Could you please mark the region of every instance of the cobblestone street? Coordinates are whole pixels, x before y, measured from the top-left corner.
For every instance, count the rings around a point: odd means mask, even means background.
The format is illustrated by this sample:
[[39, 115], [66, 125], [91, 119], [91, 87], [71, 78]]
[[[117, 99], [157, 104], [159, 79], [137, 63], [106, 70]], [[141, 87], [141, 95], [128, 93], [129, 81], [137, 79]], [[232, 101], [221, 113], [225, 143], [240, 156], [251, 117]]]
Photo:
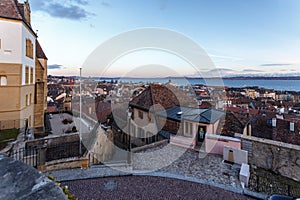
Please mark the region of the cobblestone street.
[[[92, 166], [87, 169], [69, 169], [53, 171], [51, 173], [55, 178], [56, 181], [60, 181], [64, 184], [69, 186], [69, 191], [81, 199], [178, 199], [252, 199], [242, 194], [247, 194], [263, 200], [267, 197], [263, 194], [255, 193], [249, 190], [242, 188], [238, 178], [238, 174], [239, 168], [228, 168], [227, 164], [222, 163], [222, 156], [209, 154], [205, 156], [201, 155], [199, 157], [199, 152], [193, 150], [189, 150], [176, 146], [163, 144], [159, 146], [147, 149], [138, 153], [133, 153], [133, 166], [115, 166], [111, 168], [104, 165], [100, 165]], [[51, 175], [47, 172], [46, 175]]]
[[[234, 187], [241, 188], [241, 185], [238, 179], [238, 169], [232, 169], [228, 170], [226, 164], [222, 164], [222, 156], [210, 154], [208, 154], [202, 158], [199, 157], [199, 152], [192, 150], [186, 149], [172, 145], [163, 145], [154, 148], [148, 149], [142, 152], [134, 154], [134, 162], [133, 166], [134, 170], [153, 170], [158, 169], [163, 172], [167, 172], [184, 175], [189, 177], [193, 177], [197, 178], [211, 182], [228, 185]], [[158, 168], [165, 164], [170, 164], [160, 169]], [[169, 160], [174, 160], [173, 163]], [[175, 159], [177, 155], [177, 161]]]
[[61, 184], [67, 185], [70, 192], [80, 199], [156, 199], [194, 199], [217, 200], [221, 199], [232, 200], [251, 200], [252, 198], [225, 190], [207, 185], [181, 180], [162, 177], [136, 176], [125, 176], [121, 177], [115, 177], [92, 179], [68, 181]]

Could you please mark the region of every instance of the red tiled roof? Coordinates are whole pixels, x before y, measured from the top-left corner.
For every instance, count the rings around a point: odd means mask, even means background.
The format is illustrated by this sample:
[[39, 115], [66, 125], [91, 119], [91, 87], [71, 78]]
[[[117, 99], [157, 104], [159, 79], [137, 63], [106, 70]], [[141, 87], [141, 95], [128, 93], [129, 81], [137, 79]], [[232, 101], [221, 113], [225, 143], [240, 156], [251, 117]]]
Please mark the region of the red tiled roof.
[[96, 115], [99, 122], [100, 120], [100, 123], [103, 123], [107, 121], [107, 118], [111, 113], [112, 112], [111, 105], [109, 102], [97, 102], [95, 103], [95, 107]]
[[141, 93], [136, 97], [129, 103], [130, 106], [139, 108], [140, 109], [148, 111], [153, 104], [151, 92], [150, 87], [147, 88]]
[[45, 54], [39, 42], [38, 41], [37, 39], [36, 41], [36, 57], [39, 58], [45, 59], [48, 60], [48, 59]]
[[[273, 140], [282, 142], [296, 145], [300, 145], [300, 133], [299, 135], [300, 129], [300, 125], [299, 121], [295, 121], [288, 119], [289, 120], [283, 119], [285, 120], [279, 119], [277, 119], [276, 128], [273, 129]], [[291, 131], [290, 128], [290, 122], [294, 122], [294, 131]]]
[[227, 112], [228, 111], [237, 112], [244, 113], [248, 113], [254, 115], [255, 115], [259, 113], [259, 110], [254, 109], [250, 109], [248, 110], [244, 108], [236, 107], [226, 107]]
[[222, 128], [221, 133], [222, 135], [231, 136], [233, 137], [235, 133], [239, 133], [242, 134], [245, 127], [249, 122], [250, 124], [250, 119], [248, 115], [236, 112], [230, 111], [227, 110], [225, 118], [224, 126]]
[[1, 0], [0, 3], [0, 18], [5, 18], [19, 20], [23, 21], [33, 34], [36, 36], [36, 34], [32, 29], [31, 25], [27, 21], [24, 16], [24, 3], [19, 3], [18, 0]]
[[175, 105], [180, 106], [188, 106], [192, 104], [193, 104], [197, 105], [195, 100], [194, 102], [192, 98], [191, 98], [187, 96], [184, 92], [173, 86], [167, 85], [169, 86], [158, 84], [152, 84], [131, 101], [129, 105], [133, 107], [148, 111], [152, 105], [159, 104], [166, 109], [171, 107]]
[[23, 20], [23, 17], [21, 11], [20, 13], [20, 9], [19, 4], [17, 0], [1, 0], [0, 3], [0, 17], [9, 18], [14, 19]]

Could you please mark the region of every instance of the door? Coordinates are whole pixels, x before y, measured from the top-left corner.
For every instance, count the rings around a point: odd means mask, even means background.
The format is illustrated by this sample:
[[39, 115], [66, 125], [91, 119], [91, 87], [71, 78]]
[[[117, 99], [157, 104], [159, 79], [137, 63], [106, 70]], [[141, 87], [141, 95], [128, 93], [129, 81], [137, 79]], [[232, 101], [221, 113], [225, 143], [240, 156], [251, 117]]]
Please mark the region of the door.
[[199, 142], [203, 142], [205, 138], [206, 130], [206, 126], [198, 126], [197, 136], [197, 140], [198, 144]]

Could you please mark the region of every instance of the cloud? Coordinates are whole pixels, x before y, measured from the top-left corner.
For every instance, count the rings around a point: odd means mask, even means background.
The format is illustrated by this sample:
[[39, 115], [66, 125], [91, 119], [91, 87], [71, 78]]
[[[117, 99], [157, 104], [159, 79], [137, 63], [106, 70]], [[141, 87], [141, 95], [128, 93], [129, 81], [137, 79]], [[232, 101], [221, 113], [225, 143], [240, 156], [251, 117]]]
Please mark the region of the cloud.
[[38, 0], [34, 0], [31, 2], [32, 10], [41, 11], [46, 13], [53, 17], [62, 18], [73, 20], [81, 20], [86, 18], [89, 16], [94, 15], [94, 14], [87, 11], [83, 6], [88, 4], [88, 0], [72, 0], [64, 1], [63, 3], [60, 1], [55, 0], [43, 1]]
[[164, 11], [165, 10], [166, 10], [168, 2], [168, 0], [163, 0], [161, 1], [160, 10]]
[[110, 7], [112, 5], [110, 3], [106, 2], [101, 2], [101, 5], [106, 7]]
[[228, 60], [237, 61], [244, 60], [242, 58], [227, 56], [213, 54], [209, 54], [207, 55], [211, 57], [218, 58]]
[[87, 5], [88, 4], [88, 0], [71, 0], [71, 3], [73, 1], [74, 2], [81, 5]]
[[262, 64], [259, 66], [289, 66], [293, 64], [285, 63], [270, 63], [268, 64]]
[[247, 69], [244, 69], [243, 72], [265, 72], [262, 70], [248, 69]]
[[63, 66], [58, 64], [54, 64], [52, 65], [48, 65], [48, 69], [51, 69], [49, 70], [54, 69], [61, 69], [62, 67]]

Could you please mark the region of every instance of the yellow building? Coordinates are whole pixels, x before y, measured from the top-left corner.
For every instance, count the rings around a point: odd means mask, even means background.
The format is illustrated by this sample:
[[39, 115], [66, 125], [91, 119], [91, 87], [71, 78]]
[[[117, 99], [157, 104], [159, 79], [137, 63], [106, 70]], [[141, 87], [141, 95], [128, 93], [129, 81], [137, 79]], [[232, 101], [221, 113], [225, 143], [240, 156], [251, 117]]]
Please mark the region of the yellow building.
[[20, 3], [16, 0], [1, 0], [0, 7], [0, 100], [0, 129], [18, 128], [24, 126], [27, 120], [30, 127], [42, 132], [44, 125], [44, 112], [46, 108], [47, 82], [47, 58], [37, 40], [37, 36], [31, 26], [30, 7], [28, 1]]

